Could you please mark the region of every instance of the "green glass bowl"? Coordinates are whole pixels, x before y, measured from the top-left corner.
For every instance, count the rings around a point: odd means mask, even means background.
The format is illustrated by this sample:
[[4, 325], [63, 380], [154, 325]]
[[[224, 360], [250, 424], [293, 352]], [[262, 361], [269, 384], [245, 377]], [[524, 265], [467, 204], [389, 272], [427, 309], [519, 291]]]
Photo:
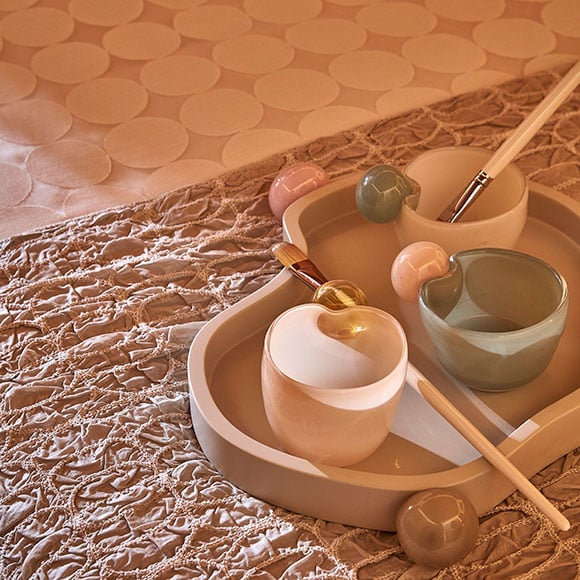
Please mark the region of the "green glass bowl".
[[545, 262], [527, 254], [511, 250], [494, 248], [482, 248], [457, 252], [450, 257], [450, 273], [424, 282], [419, 293], [419, 309], [424, 326], [434, 344], [438, 360], [451, 376], [471, 388], [487, 391], [505, 391], [532, 381], [546, 368], [553, 356], [565, 326], [569, 299], [566, 281], [555, 269]]

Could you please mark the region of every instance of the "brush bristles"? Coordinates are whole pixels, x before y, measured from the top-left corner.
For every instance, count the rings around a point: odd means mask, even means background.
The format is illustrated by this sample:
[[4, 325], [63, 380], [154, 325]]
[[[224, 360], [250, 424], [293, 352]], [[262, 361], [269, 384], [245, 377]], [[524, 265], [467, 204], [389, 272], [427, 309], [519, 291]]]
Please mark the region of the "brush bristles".
[[314, 290], [327, 281], [324, 275], [318, 269], [312, 261], [295, 245], [287, 242], [282, 242], [272, 246], [272, 251], [275, 257], [298, 278]]
[[285, 267], [289, 268], [297, 263], [308, 259], [306, 255], [296, 245], [286, 242], [281, 242], [276, 244], [271, 248], [274, 255]]

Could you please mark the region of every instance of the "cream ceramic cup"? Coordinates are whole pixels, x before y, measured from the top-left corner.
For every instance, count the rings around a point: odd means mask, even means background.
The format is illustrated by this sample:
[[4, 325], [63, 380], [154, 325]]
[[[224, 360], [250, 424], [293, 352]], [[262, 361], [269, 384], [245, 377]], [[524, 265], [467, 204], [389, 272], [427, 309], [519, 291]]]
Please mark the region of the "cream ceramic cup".
[[316, 462], [337, 466], [351, 465], [367, 457], [379, 447], [387, 435], [395, 415], [405, 378], [408, 354], [405, 333], [396, 319], [382, 310], [364, 306], [332, 311], [318, 304], [303, 304], [287, 310], [274, 320], [266, 333], [261, 368], [262, 391], [267, 419], [283, 450], [294, 455]]
[[405, 199], [394, 225], [397, 237], [402, 248], [416, 241], [430, 241], [441, 245], [449, 254], [470, 248], [485, 247], [513, 248], [518, 240], [527, 220], [528, 185], [526, 177], [514, 163], [510, 163], [491, 183], [461, 219], [455, 223], [440, 222], [436, 219], [447, 206], [464, 188], [492, 155], [492, 151], [474, 147], [445, 147], [426, 151], [419, 155], [406, 166], [402, 173], [418, 182], [421, 190], [418, 201], [411, 196]]

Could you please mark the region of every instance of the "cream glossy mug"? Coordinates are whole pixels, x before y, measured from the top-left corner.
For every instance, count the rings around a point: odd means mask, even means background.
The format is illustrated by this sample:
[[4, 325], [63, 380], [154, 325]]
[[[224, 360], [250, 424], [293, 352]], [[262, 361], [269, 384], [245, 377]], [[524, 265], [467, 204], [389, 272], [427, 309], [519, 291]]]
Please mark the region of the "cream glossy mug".
[[266, 333], [261, 368], [262, 392], [267, 419], [283, 450], [294, 455], [316, 462], [339, 466], [351, 465], [366, 458], [378, 448], [387, 435], [395, 415], [405, 379], [408, 355], [405, 333], [398, 321], [386, 312], [372, 307], [364, 306], [332, 311], [319, 304], [303, 304], [289, 309], [275, 319]]
[[417, 182], [421, 188], [419, 197], [408, 196], [402, 204], [400, 212], [394, 223], [395, 231], [401, 247], [420, 241], [429, 241], [441, 245], [449, 254], [477, 247], [514, 248], [526, 223], [529, 191], [527, 178], [513, 161], [498, 175], [459, 221], [454, 223], [441, 222], [436, 219], [446, 207], [463, 189], [494, 153], [483, 148], [462, 146], [458, 147], [444, 147], [425, 151], [412, 160], [403, 170], [403, 174]]

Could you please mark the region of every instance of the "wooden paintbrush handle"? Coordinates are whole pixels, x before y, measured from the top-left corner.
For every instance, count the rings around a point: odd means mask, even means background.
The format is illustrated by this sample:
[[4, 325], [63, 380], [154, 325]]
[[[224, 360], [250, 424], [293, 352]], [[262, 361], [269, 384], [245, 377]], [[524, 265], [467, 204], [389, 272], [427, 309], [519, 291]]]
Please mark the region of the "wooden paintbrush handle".
[[539, 104], [501, 145], [483, 168], [484, 172], [493, 179], [510, 163], [554, 112], [573, 91], [580, 82], [580, 61], [578, 61]]
[[507, 458], [448, 400], [411, 364], [408, 364], [407, 382], [420, 393], [431, 406], [436, 410], [468, 441], [479, 451], [486, 460], [505, 476], [508, 480], [561, 530], [568, 530], [571, 526], [567, 519]]

